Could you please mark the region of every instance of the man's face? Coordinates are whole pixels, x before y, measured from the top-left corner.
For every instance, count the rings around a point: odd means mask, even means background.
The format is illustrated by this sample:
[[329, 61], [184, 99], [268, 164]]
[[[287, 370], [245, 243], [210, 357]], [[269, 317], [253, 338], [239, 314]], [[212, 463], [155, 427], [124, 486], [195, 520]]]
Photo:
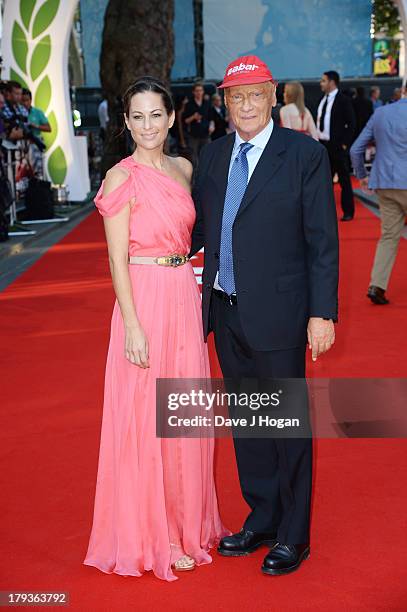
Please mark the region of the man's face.
[[322, 92], [326, 94], [331, 92], [332, 90], [336, 88], [336, 85], [334, 81], [328, 79], [327, 75], [323, 74], [320, 81], [320, 85]]
[[31, 99], [29, 95], [25, 94], [23, 94], [21, 100], [22, 105], [28, 110], [30, 110], [31, 106]]
[[244, 85], [227, 88], [226, 93], [225, 102], [227, 106], [232, 120], [239, 134], [248, 140], [252, 138], [262, 131], [269, 122], [271, 117], [272, 107], [276, 105], [275, 85], [270, 82], [266, 82], [252, 85]]
[[11, 91], [10, 99], [12, 103], [16, 104], [20, 104], [21, 103], [22, 95], [22, 88], [19, 88], [13, 87]]
[[203, 86], [198, 86], [194, 88], [193, 95], [198, 98], [202, 98], [204, 94], [204, 90]]
[[219, 107], [221, 107], [222, 103], [222, 99], [221, 96], [217, 95], [215, 97], [214, 95], [212, 99], [214, 106]]

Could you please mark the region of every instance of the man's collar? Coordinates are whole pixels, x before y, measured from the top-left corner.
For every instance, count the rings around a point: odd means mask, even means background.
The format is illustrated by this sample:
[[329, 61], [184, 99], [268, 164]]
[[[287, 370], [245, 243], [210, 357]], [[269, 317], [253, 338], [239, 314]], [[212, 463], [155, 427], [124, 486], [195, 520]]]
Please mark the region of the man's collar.
[[[258, 134], [247, 142], [248, 142], [254, 146], [263, 149], [265, 148], [273, 130], [274, 123], [272, 118], [264, 129]], [[239, 147], [242, 143], [246, 142], [236, 131], [235, 140], [235, 148]]]
[[331, 97], [335, 96], [338, 92], [339, 91], [337, 87], [336, 89], [332, 90], [328, 95], [329, 96], [333, 96]]

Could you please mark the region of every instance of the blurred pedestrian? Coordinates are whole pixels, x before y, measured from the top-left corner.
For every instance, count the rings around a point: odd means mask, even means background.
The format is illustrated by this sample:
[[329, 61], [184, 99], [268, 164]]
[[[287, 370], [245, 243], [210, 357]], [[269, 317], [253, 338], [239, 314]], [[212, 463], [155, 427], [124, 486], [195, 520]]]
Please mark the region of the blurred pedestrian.
[[212, 141], [217, 139], [227, 134], [228, 124], [226, 113], [226, 108], [224, 107], [222, 98], [219, 94], [215, 93], [212, 97], [212, 104], [209, 117], [210, 119], [209, 133]]
[[297, 81], [291, 81], [286, 84], [284, 90], [284, 101], [285, 105], [280, 110], [280, 118], [281, 126], [302, 132], [318, 140], [318, 135], [314, 120], [309, 110], [305, 105], [304, 100], [304, 90], [302, 84]]
[[351, 99], [338, 90], [340, 79], [339, 74], [335, 71], [326, 71], [322, 76], [320, 83], [321, 89], [324, 95], [319, 104], [317, 118], [317, 124], [319, 141], [325, 146], [329, 154], [332, 176], [337, 172], [341, 190], [341, 203], [343, 214], [341, 221], [349, 221], [353, 219], [355, 210], [353, 193], [350, 176], [350, 167], [348, 151], [353, 141], [355, 126], [355, 117]]
[[[381, 216], [381, 236], [377, 246], [370, 284], [367, 295], [373, 303], [383, 305], [388, 303], [385, 293], [394, 263], [407, 211], [407, 94], [404, 88], [401, 100], [393, 104], [383, 106], [377, 109], [353, 145], [350, 152], [355, 173], [361, 184], [362, 189], [370, 188], [376, 190], [378, 197]], [[369, 179], [364, 164], [364, 155], [366, 147], [373, 139], [376, 144], [376, 153]]]
[[355, 112], [356, 124], [355, 137], [357, 137], [363, 129], [374, 111], [372, 101], [366, 98], [365, 91], [365, 87], [356, 87], [356, 96], [352, 100], [353, 107]]
[[200, 83], [195, 83], [192, 89], [192, 97], [186, 105], [183, 117], [188, 137], [188, 144], [192, 151], [195, 165], [197, 161], [202, 148], [209, 140], [209, 123], [210, 101], [205, 98], [204, 86]]
[[100, 103], [98, 107], [98, 116], [100, 127], [100, 135], [103, 142], [105, 142], [107, 125], [109, 121], [108, 106], [108, 102], [105, 96]]
[[402, 89], [400, 88], [395, 88], [393, 91], [392, 97], [389, 101], [389, 105], [390, 104], [397, 102], [401, 99], [402, 95]]
[[380, 97], [381, 93], [380, 87], [376, 86], [372, 86], [370, 90], [370, 98], [372, 102], [373, 106], [373, 110], [375, 110], [384, 104]]

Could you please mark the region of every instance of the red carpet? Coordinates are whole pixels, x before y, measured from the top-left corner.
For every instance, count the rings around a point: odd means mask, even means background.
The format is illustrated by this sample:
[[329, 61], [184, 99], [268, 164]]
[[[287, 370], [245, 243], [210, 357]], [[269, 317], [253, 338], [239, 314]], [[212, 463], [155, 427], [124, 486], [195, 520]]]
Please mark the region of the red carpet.
[[[406, 610], [407, 504], [407, 446], [405, 440], [317, 440], [311, 557], [297, 573], [281, 578], [264, 577], [258, 569], [266, 548], [245, 559], [224, 559], [214, 553], [214, 564], [180, 576], [178, 581], [169, 585], [147, 574], [140, 579], [108, 575], [83, 565], [91, 523], [100, 428], [104, 368], [113, 295], [108, 274], [102, 219], [95, 212], [0, 295], [2, 349], [1, 354], [2, 406], [1, 437], [2, 511], [1, 529], [0, 590], [69, 591], [72, 610], [246, 610], [397, 611]], [[340, 317], [335, 348], [308, 370], [314, 376], [372, 376], [401, 377], [405, 375], [407, 292], [405, 273], [407, 266], [407, 243], [403, 240], [388, 294], [393, 303], [383, 309], [372, 306], [365, 296], [380, 221], [360, 205], [354, 222], [341, 225], [341, 276]], [[219, 441], [216, 468], [220, 505], [224, 522], [233, 529], [239, 529], [246, 512], [239, 490], [230, 440]]]

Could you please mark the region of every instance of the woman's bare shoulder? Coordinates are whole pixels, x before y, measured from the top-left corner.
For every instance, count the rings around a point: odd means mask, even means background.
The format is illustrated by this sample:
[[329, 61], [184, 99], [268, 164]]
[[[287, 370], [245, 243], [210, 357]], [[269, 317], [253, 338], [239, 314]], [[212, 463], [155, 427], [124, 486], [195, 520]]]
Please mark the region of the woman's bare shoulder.
[[178, 167], [178, 168], [184, 175], [187, 180], [190, 181], [192, 177], [193, 167], [192, 163], [189, 160], [182, 156], [178, 156], [178, 157], [173, 158]]
[[130, 175], [127, 170], [117, 165], [115, 165], [107, 171], [105, 176], [103, 188], [103, 195], [105, 196], [112, 192], [126, 182]]

